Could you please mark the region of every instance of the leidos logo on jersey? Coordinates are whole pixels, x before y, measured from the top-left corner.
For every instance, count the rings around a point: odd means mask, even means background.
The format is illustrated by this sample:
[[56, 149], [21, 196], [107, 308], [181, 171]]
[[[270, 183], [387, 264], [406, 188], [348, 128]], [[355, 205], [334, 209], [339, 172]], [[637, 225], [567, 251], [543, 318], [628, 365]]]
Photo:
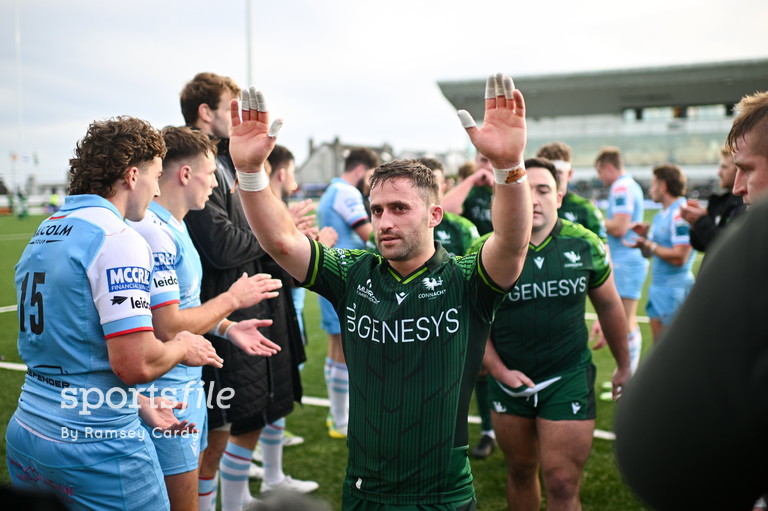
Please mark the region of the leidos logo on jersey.
[[150, 271], [145, 268], [132, 266], [111, 268], [106, 270], [108, 286], [108, 292], [115, 292], [130, 289], [136, 289], [149, 292], [149, 287]]

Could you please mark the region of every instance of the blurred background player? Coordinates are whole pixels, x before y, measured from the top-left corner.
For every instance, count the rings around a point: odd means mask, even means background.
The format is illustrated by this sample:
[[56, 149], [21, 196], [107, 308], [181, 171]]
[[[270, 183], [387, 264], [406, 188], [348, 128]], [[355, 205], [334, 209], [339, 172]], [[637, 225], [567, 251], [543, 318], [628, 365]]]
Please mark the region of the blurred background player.
[[[595, 165], [599, 178], [605, 186], [610, 187], [606, 219], [605, 223], [608, 236], [608, 246], [614, 273], [616, 287], [623, 303], [627, 320], [630, 358], [633, 373], [638, 366], [642, 350], [642, 336], [636, 317], [638, 303], [647, 274], [649, 264], [638, 249], [627, 246], [624, 242], [633, 244], [636, 235], [631, 229], [632, 224], [644, 221], [644, 199], [642, 187], [625, 171], [619, 149], [614, 147], [606, 147], [601, 150], [595, 160]], [[597, 320], [593, 326], [593, 334], [601, 337], [597, 344], [604, 342], [600, 333], [600, 324]]]
[[670, 324], [676, 312], [685, 299], [694, 283], [694, 277], [691, 269], [694, 257], [689, 235], [690, 225], [682, 218], [680, 210], [685, 204], [686, 178], [679, 166], [672, 164], [662, 164], [653, 168], [650, 195], [652, 200], [662, 204], [662, 210], [655, 215], [651, 224], [643, 223], [633, 225], [633, 230], [640, 235], [631, 246], [641, 249], [642, 255], [653, 259], [651, 267], [651, 279], [646, 307], [655, 343], [659, 339], [662, 329]]
[[706, 209], [698, 200], [690, 199], [681, 207], [682, 217], [691, 225], [690, 234], [691, 245], [698, 251], [705, 252], [729, 222], [745, 209], [742, 196], [733, 195], [733, 189], [736, 172], [736, 168], [731, 151], [723, 147], [717, 173], [720, 187], [726, 190], [721, 194], [711, 194], [708, 199]]

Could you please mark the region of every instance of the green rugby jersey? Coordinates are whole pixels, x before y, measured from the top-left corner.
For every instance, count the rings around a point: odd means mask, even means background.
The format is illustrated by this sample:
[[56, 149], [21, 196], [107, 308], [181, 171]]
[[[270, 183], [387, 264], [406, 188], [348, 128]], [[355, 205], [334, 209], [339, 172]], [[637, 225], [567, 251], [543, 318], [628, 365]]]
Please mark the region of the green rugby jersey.
[[572, 192], [567, 192], [562, 200], [562, 204], [558, 211], [558, 216], [563, 219], [580, 224], [597, 235], [603, 242], [607, 242], [607, 233], [604, 218], [600, 210], [591, 201]]
[[530, 245], [521, 275], [513, 290], [505, 296], [492, 327], [492, 339], [501, 359], [508, 368], [519, 370], [536, 382], [587, 365], [591, 362], [591, 353], [588, 344], [588, 331], [584, 317], [588, 291], [603, 284], [610, 274], [610, 268], [603, 243], [596, 235], [579, 224], [559, 219], [554, 229], [540, 246]]
[[463, 257], [451, 257], [438, 244], [436, 254], [422, 267], [406, 277], [398, 275], [384, 259], [365, 250], [330, 249], [312, 240], [311, 259], [307, 279], [302, 285], [328, 298], [338, 313], [342, 329], [342, 343], [349, 372], [350, 412], [347, 443], [349, 452], [345, 491], [355, 497], [384, 504], [425, 505], [463, 501], [473, 497], [472, 478], [467, 453], [468, 441], [467, 418], [470, 398], [481, 362], [493, 315], [505, 294], [485, 273], [477, 253]]
[[493, 188], [486, 186], [474, 186], [470, 191], [463, 203], [462, 208], [462, 216], [467, 219], [475, 225], [480, 235], [483, 235], [493, 230], [491, 219], [491, 206], [493, 195]]
[[[469, 220], [459, 215], [447, 212], [444, 212], [442, 221], [434, 229], [434, 237], [447, 252], [452, 256], [464, 255], [472, 244], [479, 236], [477, 229]], [[379, 253], [375, 243], [375, 233], [372, 231], [366, 244], [366, 249], [376, 254]]]

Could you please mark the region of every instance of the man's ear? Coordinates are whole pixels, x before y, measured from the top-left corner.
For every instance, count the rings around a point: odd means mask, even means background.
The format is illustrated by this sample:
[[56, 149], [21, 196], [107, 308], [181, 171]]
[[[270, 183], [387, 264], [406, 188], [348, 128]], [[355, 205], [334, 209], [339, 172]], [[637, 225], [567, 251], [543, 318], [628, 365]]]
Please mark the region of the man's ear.
[[129, 190], [133, 190], [136, 186], [138, 178], [139, 168], [134, 166], [127, 169], [124, 175], [124, 181]]
[[429, 227], [431, 228], [435, 227], [440, 224], [443, 218], [443, 214], [444, 212], [442, 206], [438, 204], [430, 206], [430, 212]]
[[189, 165], [183, 165], [178, 168], [177, 172], [178, 178], [180, 183], [185, 186], [189, 183], [191, 176], [192, 170]]
[[201, 103], [198, 107], [198, 118], [205, 123], [208, 124], [212, 123], [213, 113], [211, 106], [205, 103]]

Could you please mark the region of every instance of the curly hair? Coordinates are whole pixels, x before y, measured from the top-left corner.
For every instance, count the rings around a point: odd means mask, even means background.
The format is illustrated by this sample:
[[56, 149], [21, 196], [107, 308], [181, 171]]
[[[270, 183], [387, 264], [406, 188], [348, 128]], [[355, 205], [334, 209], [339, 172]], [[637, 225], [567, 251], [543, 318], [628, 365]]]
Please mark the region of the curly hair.
[[399, 178], [403, 178], [411, 180], [414, 186], [420, 193], [426, 204], [437, 203], [439, 195], [439, 187], [434, 172], [428, 167], [413, 159], [395, 160], [382, 164], [375, 169], [370, 179], [370, 186], [371, 190], [382, 183]]
[[163, 158], [166, 153], [166, 147], [161, 134], [146, 121], [128, 116], [121, 116], [91, 123], [84, 138], [78, 141], [75, 151], [75, 157], [70, 160], [70, 181], [68, 193], [72, 195], [87, 194], [95, 194], [105, 198], [111, 198], [116, 192], [116, 184], [124, 175], [127, 169], [134, 167], [142, 168], [156, 157]]
[[207, 104], [210, 108], [214, 110], [218, 108], [223, 94], [228, 90], [235, 98], [240, 95], [241, 89], [233, 79], [225, 76], [221, 76], [211, 72], [200, 72], [191, 81], [186, 84], [180, 95], [180, 103], [182, 114], [187, 125], [192, 126], [198, 121], [198, 109], [201, 104]]
[[169, 126], [162, 129], [161, 133], [163, 137], [167, 150], [166, 156], [164, 157], [163, 164], [164, 169], [182, 160], [186, 160], [200, 156], [210, 154], [215, 158], [217, 154], [217, 146], [213, 139], [200, 130], [194, 130], [188, 127], [179, 127]]

